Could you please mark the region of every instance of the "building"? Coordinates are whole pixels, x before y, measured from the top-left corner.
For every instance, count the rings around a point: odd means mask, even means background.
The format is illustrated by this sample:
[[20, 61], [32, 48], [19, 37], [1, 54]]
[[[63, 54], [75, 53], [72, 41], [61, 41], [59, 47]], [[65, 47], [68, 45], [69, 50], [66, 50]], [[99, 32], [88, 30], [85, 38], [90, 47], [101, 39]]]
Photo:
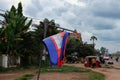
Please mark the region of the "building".
[[75, 37], [77, 39], [82, 41], [81, 33], [78, 33], [76, 29], [73, 31], [74, 32], [70, 34], [70, 37]]

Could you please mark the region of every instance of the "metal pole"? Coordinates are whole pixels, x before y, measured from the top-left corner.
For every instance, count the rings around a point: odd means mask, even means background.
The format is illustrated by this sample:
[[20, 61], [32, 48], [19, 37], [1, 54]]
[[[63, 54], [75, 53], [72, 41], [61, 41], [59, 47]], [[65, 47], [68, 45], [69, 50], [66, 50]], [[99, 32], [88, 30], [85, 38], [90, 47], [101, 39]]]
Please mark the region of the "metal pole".
[[60, 25], [59, 24], [55, 24], [55, 28], [56, 27], [60, 29], [66, 30], [72, 32], [74, 32], [74, 30], [72, 30], [60, 27]]
[[[39, 68], [37, 79], [38, 80], [39, 80], [40, 76], [41, 69], [41, 65], [42, 59], [41, 61], [42, 55], [43, 54], [45, 53], [45, 46], [41, 55], [40, 53], [40, 57]], [[48, 24], [48, 20], [46, 19], [44, 19], [44, 39], [46, 36]]]
[[38, 73], [37, 80], [39, 80], [40, 73], [41, 69], [41, 53], [40, 56], [39, 67]]
[[[48, 19], [44, 19], [44, 39], [46, 37], [48, 24]], [[37, 79], [38, 80], [39, 80], [40, 76], [41, 69], [41, 65], [42, 59], [41, 61], [42, 55], [41, 53], [40, 56], [39, 69]], [[62, 28], [58, 25], [55, 26], [55, 27], [65, 30], [73, 32], [75, 31], [69, 29], [63, 28]], [[45, 46], [42, 53], [44, 54], [45, 52]]]

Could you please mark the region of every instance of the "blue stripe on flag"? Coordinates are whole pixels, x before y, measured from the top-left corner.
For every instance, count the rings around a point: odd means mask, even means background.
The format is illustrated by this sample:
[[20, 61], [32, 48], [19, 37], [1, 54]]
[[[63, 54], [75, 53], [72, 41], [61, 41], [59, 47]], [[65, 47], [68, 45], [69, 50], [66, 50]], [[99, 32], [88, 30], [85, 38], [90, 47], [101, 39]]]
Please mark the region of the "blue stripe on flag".
[[64, 58], [64, 52], [65, 48], [66, 40], [69, 35], [68, 31], [67, 33], [66, 31], [65, 34], [63, 38], [62, 45], [61, 50], [62, 48], [61, 52], [62, 51], [61, 53], [60, 60], [63, 60]]
[[58, 63], [58, 56], [56, 48], [53, 42], [50, 37], [46, 38], [42, 41], [45, 43], [46, 47], [47, 48], [49, 52], [50, 60], [51, 65], [57, 65]]

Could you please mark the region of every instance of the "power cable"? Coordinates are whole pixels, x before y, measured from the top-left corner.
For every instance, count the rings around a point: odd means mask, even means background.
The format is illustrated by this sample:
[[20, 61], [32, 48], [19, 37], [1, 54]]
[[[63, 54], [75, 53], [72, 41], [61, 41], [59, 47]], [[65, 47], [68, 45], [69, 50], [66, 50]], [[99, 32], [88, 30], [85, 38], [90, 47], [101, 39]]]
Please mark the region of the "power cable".
[[[56, 25], [56, 27], [61, 29], [73, 32], [73, 30], [68, 29], [60, 27], [59, 25]], [[34, 22], [39, 20], [40, 21], [42, 20], [31, 17], [27, 17], [26, 15], [27, 18], [32, 19], [33, 19]], [[0, 11], [4, 12], [8, 12], [2, 9], [0, 9]], [[33, 25], [32, 24], [32, 26], [33, 26]]]

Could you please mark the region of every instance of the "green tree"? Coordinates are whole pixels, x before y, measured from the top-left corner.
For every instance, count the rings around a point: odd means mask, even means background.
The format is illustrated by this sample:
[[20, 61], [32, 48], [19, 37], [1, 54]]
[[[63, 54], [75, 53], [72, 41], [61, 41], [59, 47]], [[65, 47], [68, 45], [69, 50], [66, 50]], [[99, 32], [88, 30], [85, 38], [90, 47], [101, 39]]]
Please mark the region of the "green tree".
[[35, 29], [34, 28], [35, 32], [34, 30], [35, 34], [35, 37], [36, 41], [39, 45], [41, 48], [43, 45], [42, 40], [46, 37], [56, 34], [61, 31], [56, 29], [58, 28], [55, 27], [55, 23], [56, 24], [54, 20], [50, 20], [50, 22], [46, 17], [42, 22], [41, 20], [39, 25], [33, 24], [35, 25], [33, 25]]
[[23, 41], [22, 39], [18, 44], [19, 46], [20, 44], [19, 49], [20, 50], [18, 50], [20, 54], [22, 59], [21, 62], [21, 66], [25, 67], [30, 65], [35, 64], [35, 66], [37, 62], [38, 64], [39, 59], [35, 58], [38, 57], [40, 52], [41, 48], [36, 40], [35, 33], [34, 31], [30, 31], [28, 32], [22, 36]]
[[106, 51], [107, 49], [105, 47], [101, 47], [100, 50], [101, 54], [103, 55]]
[[94, 49], [93, 49], [91, 44], [83, 43], [82, 41], [78, 40], [75, 38], [70, 38], [68, 41], [67, 47], [66, 50], [66, 57], [67, 55], [71, 55], [71, 53], [77, 52], [78, 53], [77, 56], [79, 58], [91, 55], [94, 55]]
[[97, 37], [93, 36], [91, 36], [90, 40], [92, 40], [93, 41], [92, 45], [93, 43], [93, 49], [95, 46], [95, 42], [94, 41], [97, 40]]
[[81, 42], [75, 38], [69, 38], [67, 45], [66, 51], [68, 55], [71, 55], [71, 53], [76, 52], [78, 52], [79, 48], [80, 48]]
[[[28, 17], [23, 16], [22, 8], [22, 4], [20, 2], [18, 5], [18, 8], [16, 8], [13, 6], [12, 5], [11, 10], [6, 12], [3, 16], [4, 20], [2, 21], [5, 23], [2, 27], [0, 31], [0, 39], [1, 41], [0, 46], [0, 50], [2, 54], [15, 55], [15, 56], [20, 55], [21, 57], [21, 53], [19, 53], [20, 51], [21, 46], [20, 42], [23, 41], [23, 35], [25, 35], [27, 33], [32, 22], [32, 20], [28, 21], [27, 18]], [[22, 55], [23, 57], [23, 54]]]
[[[82, 41], [75, 38], [69, 38], [66, 48], [66, 59], [69, 63], [69, 59], [71, 62], [71, 60], [75, 61], [73, 60], [79, 61], [83, 62], [83, 59], [87, 56], [91, 55], [95, 55], [94, 51], [93, 46], [92, 44], [88, 44], [85, 42], [84, 44]], [[74, 60], [73, 57], [71, 56], [74, 56], [72, 55], [77, 56], [77, 60], [76, 57]], [[75, 53], [76, 53], [78, 54], [73, 54]]]
[[43, 21], [39, 21], [41, 22], [37, 25], [35, 24], [33, 25], [34, 29], [34, 36], [35, 42], [37, 47], [35, 53], [36, 51], [39, 55], [38, 57], [37, 55], [37, 57], [40, 58], [39, 56], [40, 56], [41, 56], [41, 55], [43, 52], [43, 50], [44, 46], [42, 41], [45, 37], [49, 37], [50, 36], [58, 33], [59, 32], [61, 31], [56, 29], [58, 28], [55, 27], [55, 23], [56, 24], [54, 20], [48, 20], [46, 17]]
[[80, 55], [79, 53], [80, 57], [84, 57], [83, 58], [90, 55], [94, 55], [94, 50], [91, 44], [84, 44], [80, 46], [79, 51]]

